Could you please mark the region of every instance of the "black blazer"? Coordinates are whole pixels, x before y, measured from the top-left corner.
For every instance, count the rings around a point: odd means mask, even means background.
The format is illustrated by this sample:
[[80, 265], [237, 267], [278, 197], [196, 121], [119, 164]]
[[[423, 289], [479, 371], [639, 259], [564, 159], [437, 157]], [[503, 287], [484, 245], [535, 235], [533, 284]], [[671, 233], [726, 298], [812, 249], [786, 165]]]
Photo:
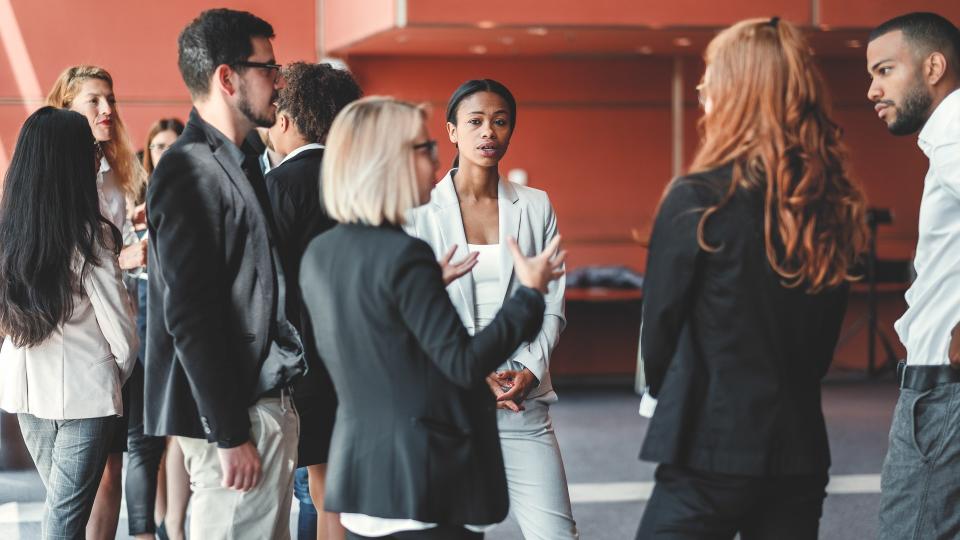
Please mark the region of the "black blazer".
[[251, 182], [243, 172], [235, 154], [238, 149], [193, 110], [182, 134], [160, 161], [148, 187], [149, 273], [145, 383], [145, 432], [155, 435], [176, 435], [204, 438], [225, 448], [248, 441], [250, 426], [247, 409], [257, 397], [255, 392], [261, 365], [271, 343], [270, 331], [275, 309], [276, 286], [266, 215]]
[[652, 233], [645, 281], [641, 349], [651, 394], [659, 399], [641, 451], [641, 459], [719, 473], [747, 475], [824, 474], [829, 466], [829, 450], [820, 397], [820, 382], [831, 363], [846, 306], [847, 286], [815, 294], [806, 293], [804, 287], [788, 288], [767, 261], [763, 233], [763, 194], [757, 190], [738, 188], [728, 203], [706, 221], [705, 236], [709, 245], [720, 248], [712, 253], [699, 248], [696, 229], [704, 210], [718, 202], [729, 190], [732, 168], [728, 167], [675, 179], [661, 204]]
[[[317, 354], [305, 307], [302, 305], [298, 278], [301, 259], [310, 241], [337, 224], [327, 214], [321, 202], [320, 175], [324, 150], [316, 148], [300, 152], [269, 171], [265, 178], [274, 217], [276, 235], [275, 239], [286, 279], [286, 300], [285, 307], [288, 320], [292, 322], [300, 332], [304, 345], [305, 358], [310, 370], [296, 383], [294, 398], [322, 396], [332, 398], [333, 386]], [[335, 398], [330, 405], [335, 408]]]
[[312, 241], [302, 261], [300, 279], [305, 302], [313, 323], [318, 349], [336, 386], [339, 402], [327, 470], [325, 505], [326, 510], [454, 525], [499, 523], [507, 514], [508, 500], [493, 397], [484, 379], [523, 342], [535, 336], [541, 327], [545, 306], [542, 294], [526, 287], [517, 290], [486, 329], [471, 337], [463, 326], [444, 287], [439, 266], [429, 245], [397, 228], [342, 224]]

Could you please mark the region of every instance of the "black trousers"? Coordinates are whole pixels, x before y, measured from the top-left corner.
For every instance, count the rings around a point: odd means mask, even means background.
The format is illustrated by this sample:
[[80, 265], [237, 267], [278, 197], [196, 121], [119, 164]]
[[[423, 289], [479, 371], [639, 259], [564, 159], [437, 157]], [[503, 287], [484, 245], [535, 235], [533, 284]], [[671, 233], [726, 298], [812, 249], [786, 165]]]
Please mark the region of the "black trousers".
[[385, 536], [373, 538], [358, 535], [347, 530], [346, 537], [347, 540], [458, 540], [483, 540], [484, 533], [474, 533], [460, 526], [440, 525], [430, 529], [415, 531], [404, 531]]
[[128, 519], [128, 531], [131, 536], [155, 532], [154, 515], [159, 467], [166, 444], [166, 438], [144, 435], [143, 409], [144, 405], [144, 373], [142, 364], [139, 360], [125, 386], [129, 389], [130, 405], [125, 414], [129, 419], [127, 435], [127, 450], [128, 454], [127, 471], [124, 489], [127, 503]]
[[660, 465], [655, 474], [656, 482], [652, 495], [647, 504], [636, 536], [637, 540], [732, 540], [738, 532], [742, 540], [817, 540], [828, 474], [769, 477], [754, 477], [727, 475], [698, 471], [671, 465]]

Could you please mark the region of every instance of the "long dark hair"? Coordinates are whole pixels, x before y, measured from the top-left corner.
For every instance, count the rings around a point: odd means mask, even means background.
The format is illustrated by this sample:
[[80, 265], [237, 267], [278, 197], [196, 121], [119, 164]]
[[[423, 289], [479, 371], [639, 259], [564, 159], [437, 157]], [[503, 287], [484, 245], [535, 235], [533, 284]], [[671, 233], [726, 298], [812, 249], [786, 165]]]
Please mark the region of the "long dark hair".
[[[504, 99], [507, 103], [510, 115], [511, 128], [515, 128], [517, 111], [516, 100], [510, 91], [501, 83], [495, 80], [489, 79], [475, 79], [464, 82], [457, 88], [449, 99], [446, 111], [446, 121], [456, 125], [458, 109], [462, 101], [473, 94], [480, 92], [490, 92], [498, 95]], [[459, 154], [458, 152], [453, 161], [452, 168], [457, 168], [459, 164]]]
[[[120, 234], [100, 213], [96, 184], [97, 155], [94, 138], [86, 118], [78, 113], [46, 106], [33, 113], [26, 121], [21, 129], [10, 165], [5, 177], [0, 205], [0, 334], [9, 336], [16, 347], [38, 346], [62, 323], [71, 317], [74, 307], [74, 295], [80, 291], [81, 276], [76, 273], [76, 264], [79, 256], [81, 272], [97, 262], [97, 243], [115, 254], [120, 242]], [[104, 237], [105, 226], [112, 232], [112, 238]]]

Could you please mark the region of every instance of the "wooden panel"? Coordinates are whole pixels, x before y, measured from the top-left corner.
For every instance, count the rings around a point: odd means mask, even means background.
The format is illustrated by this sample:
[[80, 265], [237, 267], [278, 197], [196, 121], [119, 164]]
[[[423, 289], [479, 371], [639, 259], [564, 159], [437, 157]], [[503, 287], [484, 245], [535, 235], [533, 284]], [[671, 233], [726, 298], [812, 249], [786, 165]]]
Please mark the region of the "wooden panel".
[[451, 2], [447, 0], [407, 0], [409, 24], [475, 24], [484, 20], [503, 25], [602, 25], [705, 26], [726, 25], [745, 18], [776, 15], [805, 24], [811, 20], [811, 3], [785, 0], [729, 0], [722, 2], [703, 2], [696, 0], [651, 1], [615, 0], [552, 0], [548, 2], [519, 2], [511, 0], [488, 0], [484, 2]]

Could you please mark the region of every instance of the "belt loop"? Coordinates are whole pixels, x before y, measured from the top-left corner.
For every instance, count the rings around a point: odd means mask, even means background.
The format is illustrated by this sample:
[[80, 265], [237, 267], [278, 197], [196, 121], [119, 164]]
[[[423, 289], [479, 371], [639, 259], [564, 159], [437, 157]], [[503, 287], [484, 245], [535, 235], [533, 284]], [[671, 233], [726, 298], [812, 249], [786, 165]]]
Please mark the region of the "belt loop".
[[904, 385], [907, 365], [905, 360], [899, 360], [897, 366], [897, 383], [899, 389], [903, 389]]
[[287, 401], [288, 397], [285, 385], [280, 388], [281, 413], [287, 413]]

